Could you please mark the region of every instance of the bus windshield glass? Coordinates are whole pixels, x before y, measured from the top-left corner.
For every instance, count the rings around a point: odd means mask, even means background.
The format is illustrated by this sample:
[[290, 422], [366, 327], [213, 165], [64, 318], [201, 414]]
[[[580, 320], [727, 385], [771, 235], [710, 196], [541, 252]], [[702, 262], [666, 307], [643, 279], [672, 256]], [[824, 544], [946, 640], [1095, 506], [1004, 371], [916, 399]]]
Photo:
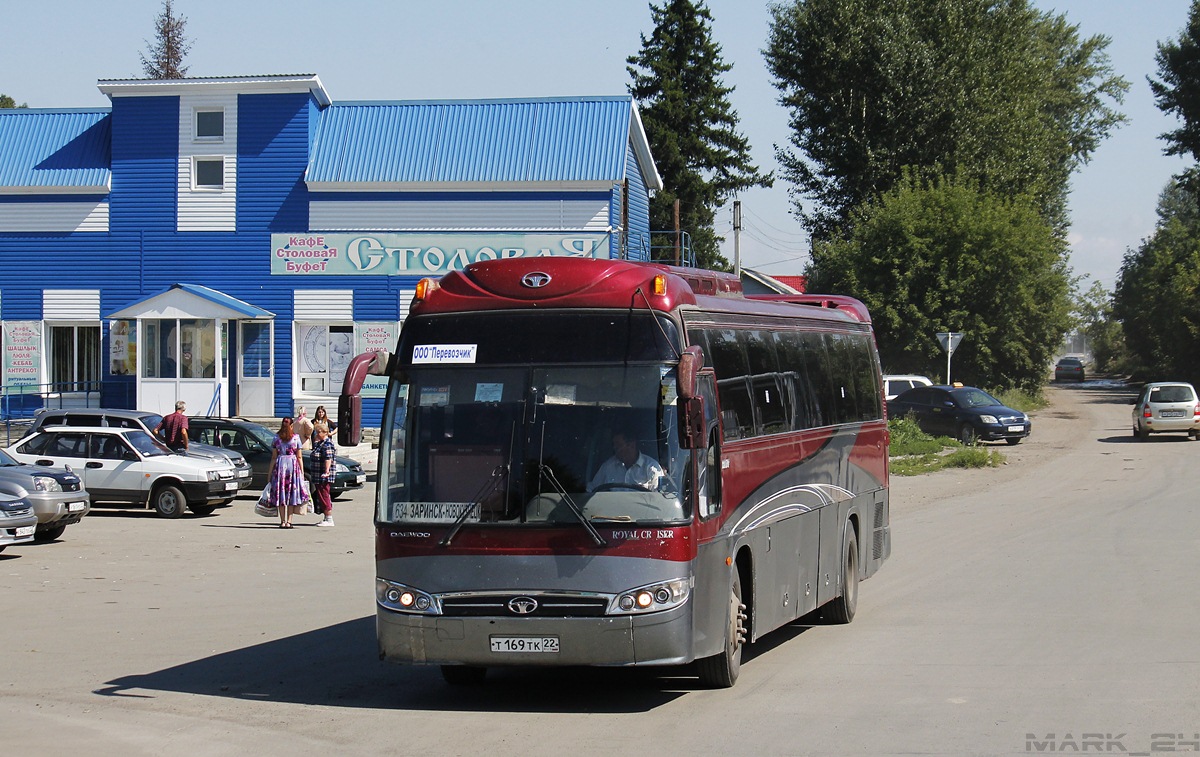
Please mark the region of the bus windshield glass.
[[678, 445], [676, 414], [676, 377], [673, 364], [503, 367], [415, 365], [392, 382], [383, 460], [388, 460], [378, 513], [380, 522], [420, 524], [482, 523], [526, 527], [578, 523], [581, 515], [593, 523], [666, 523], [686, 519], [681, 491], [687, 455]]

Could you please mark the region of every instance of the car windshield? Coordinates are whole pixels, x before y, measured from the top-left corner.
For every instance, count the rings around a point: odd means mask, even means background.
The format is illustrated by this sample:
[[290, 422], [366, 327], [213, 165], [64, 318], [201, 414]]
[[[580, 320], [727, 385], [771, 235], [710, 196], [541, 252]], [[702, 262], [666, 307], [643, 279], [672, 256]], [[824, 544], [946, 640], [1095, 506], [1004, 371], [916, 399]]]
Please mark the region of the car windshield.
[[1081, 365], [1081, 361], [1076, 358], [1064, 358], [1059, 361], [1059, 365], [1065, 367], [1078, 367]]
[[147, 432], [140, 430], [131, 430], [125, 436], [126, 440], [143, 456], [149, 457], [174, 454], [175, 453]]
[[242, 424], [242, 428], [256, 439], [261, 442], [269, 448], [272, 447], [276, 434], [264, 426], [254, 423], [247, 423]]
[[969, 408], [995, 406], [999, 406], [1003, 404], [988, 393], [976, 388], [963, 388], [951, 390], [951, 395], [960, 407]]

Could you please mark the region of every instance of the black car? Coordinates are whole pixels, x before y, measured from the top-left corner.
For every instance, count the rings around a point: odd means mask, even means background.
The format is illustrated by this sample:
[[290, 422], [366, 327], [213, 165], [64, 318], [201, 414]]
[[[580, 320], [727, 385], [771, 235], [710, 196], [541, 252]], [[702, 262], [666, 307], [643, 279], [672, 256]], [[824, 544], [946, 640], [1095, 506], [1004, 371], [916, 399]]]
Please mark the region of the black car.
[[[262, 488], [267, 486], [275, 432], [260, 424], [240, 419], [211, 416], [189, 416], [189, 429], [191, 437], [202, 442], [240, 453], [249, 463], [253, 470], [253, 476], [250, 488]], [[339, 455], [335, 462], [336, 478], [330, 489], [331, 497], [336, 498], [348, 490], [362, 488], [366, 481], [366, 474], [361, 464], [355, 459]], [[302, 453], [306, 475], [309, 473], [311, 450], [305, 449]]]
[[923, 432], [935, 436], [951, 436], [970, 446], [979, 440], [989, 441], [1002, 440], [1011, 445], [1017, 444], [1031, 433], [1031, 420], [1022, 412], [1005, 406], [985, 391], [974, 387], [935, 385], [914, 388], [902, 393], [888, 403], [889, 418], [913, 417]]

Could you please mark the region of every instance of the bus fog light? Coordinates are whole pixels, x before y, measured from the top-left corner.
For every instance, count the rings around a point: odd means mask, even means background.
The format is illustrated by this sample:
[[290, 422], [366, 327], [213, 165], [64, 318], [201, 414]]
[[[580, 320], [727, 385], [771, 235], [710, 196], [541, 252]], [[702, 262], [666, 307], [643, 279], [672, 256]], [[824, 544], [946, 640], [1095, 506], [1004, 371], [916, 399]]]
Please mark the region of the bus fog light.
[[619, 608], [626, 611], [634, 609], [634, 599], [630, 596], [626, 595], [621, 597], [619, 601]]
[[411, 607], [415, 601], [414, 595], [410, 592], [404, 592], [400, 594], [399, 600], [399, 604], [404, 607]]
[[653, 603], [654, 599], [650, 592], [639, 592], [636, 598], [637, 606], [640, 608], [648, 608]]

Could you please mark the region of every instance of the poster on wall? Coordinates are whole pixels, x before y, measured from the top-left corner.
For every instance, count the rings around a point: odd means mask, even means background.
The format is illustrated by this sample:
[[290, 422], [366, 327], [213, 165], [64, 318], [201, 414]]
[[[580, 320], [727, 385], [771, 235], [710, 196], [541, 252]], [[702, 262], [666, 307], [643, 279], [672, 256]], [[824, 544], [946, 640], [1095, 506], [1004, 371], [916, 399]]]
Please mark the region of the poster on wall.
[[[394, 350], [398, 333], [398, 324], [394, 322], [360, 322], [355, 324], [355, 338], [356, 346], [355, 355], [367, 352], [390, 352]], [[388, 376], [367, 375], [360, 395], [365, 398], [383, 398], [386, 394]]]
[[9, 387], [20, 386], [36, 386], [42, 383], [41, 362], [42, 325], [40, 321], [6, 321], [3, 328], [4, 334], [4, 384]]
[[130, 375], [135, 375], [136, 369], [136, 321], [130, 320], [114, 320], [109, 323], [110, 347], [110, 373], [115, 376]]

